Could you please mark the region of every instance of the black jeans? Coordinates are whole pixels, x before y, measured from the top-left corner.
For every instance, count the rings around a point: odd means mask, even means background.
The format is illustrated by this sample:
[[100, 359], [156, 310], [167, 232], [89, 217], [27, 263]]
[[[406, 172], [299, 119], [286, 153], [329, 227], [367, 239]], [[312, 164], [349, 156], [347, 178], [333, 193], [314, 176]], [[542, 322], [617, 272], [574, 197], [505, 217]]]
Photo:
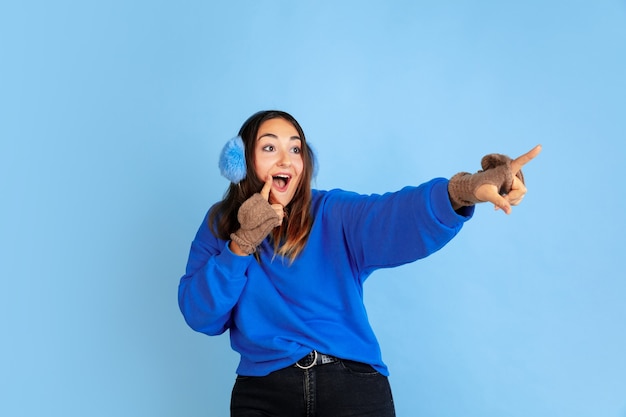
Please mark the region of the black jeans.
[[351, 361], [342, 360], [334, 363], [314, 366], [305, 370], [293, 366], [276, 371], [265, 377], [254, 377], [238, 376], [233, 389], [231, 401], [231, 417], [395, 417], [395, 411], [390, 386], [387, 378], [376, 371], [369, 365]]

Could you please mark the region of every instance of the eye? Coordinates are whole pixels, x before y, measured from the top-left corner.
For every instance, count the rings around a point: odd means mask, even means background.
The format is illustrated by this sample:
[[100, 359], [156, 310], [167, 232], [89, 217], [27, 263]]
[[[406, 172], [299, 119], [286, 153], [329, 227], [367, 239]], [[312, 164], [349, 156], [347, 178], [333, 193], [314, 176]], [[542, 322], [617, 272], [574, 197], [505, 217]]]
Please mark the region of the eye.
[[296, 154], [300, 154], [302, 151], [301, 147], [297, 146], [292, 148], [292, 152]]
[[272, 145], [267, 145], [263, 147], [262, 150], [268, 152], [273, 152], [275, 149], [276, 148]]

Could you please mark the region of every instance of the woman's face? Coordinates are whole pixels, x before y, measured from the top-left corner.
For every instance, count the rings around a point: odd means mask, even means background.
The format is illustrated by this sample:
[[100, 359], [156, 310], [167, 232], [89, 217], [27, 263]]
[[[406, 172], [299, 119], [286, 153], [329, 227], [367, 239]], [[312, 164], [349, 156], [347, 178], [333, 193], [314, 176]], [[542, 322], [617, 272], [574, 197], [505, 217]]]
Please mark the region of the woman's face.
[[274, 118], [264, 121], [259, 127], [256, 138], [255, 151], [255, 172], [259, 180], [265, 183], [270, 175], [273, 179], [269, 197], [270, 204], [279, 204], [286, 206], [291, 202], [300, 182], [304, 164], [302, 154], [302, 141], [295, 127], [289, 122], [281, 118]]

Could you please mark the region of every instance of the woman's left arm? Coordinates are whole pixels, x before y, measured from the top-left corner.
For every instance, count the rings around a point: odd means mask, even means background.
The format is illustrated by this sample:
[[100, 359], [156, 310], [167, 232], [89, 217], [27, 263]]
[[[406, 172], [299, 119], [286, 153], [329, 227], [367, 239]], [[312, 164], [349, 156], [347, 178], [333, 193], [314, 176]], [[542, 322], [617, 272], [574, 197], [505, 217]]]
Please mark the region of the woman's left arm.
[[416, 187], [409, 186], [398, 191], [384, 194], [361, 195], [347, 192], [336, 194], [326, 202], [326, 215], [333, 219], [333, 223], [341, 223], [341, 234], [330, 239], [342, 241], [349, 254], [350, 262], [358, 275], [363, 276], [376, 269], [396, 266], [408, 263], [427, 256], [440, 249], [460, 231], [464, 222], [471, 218], [474, 207], [466, 207], [455, 212], [450, 203], [447, 186], [449, 181], [444, 178], [436, 178]]
[[489, 201], [509, 214], [512, 206], [519, 204], [526, 192], [520, 169], [542, 150], [538, 147], [514, 160], [508, 159], [502, 167], [494, 167], [498, 177], [505, 176], [506, 193], [502, 195], [501, 179], [493, 180], [494, 171], [490, 168], [476, 174], [463, 173], [460, 183], [462, 192], [461, 198], [453, 193], [459, 184], [454, 176], [450, 181], [442, 178], [436, 178], [417, 187], [406, 187], [398, 192], [367, 196], [343, 193], [328, 206], [331, 216], [341, 222], [343, 231], [342, 235], [351, 258], [351, 262], [355, 268], [365, 274], [377, 268], [392, 267], [411, 262], [430, 255], [445, 246], [461, 229], [463, 225], [473, 214], [473, 207], [476, 202]]

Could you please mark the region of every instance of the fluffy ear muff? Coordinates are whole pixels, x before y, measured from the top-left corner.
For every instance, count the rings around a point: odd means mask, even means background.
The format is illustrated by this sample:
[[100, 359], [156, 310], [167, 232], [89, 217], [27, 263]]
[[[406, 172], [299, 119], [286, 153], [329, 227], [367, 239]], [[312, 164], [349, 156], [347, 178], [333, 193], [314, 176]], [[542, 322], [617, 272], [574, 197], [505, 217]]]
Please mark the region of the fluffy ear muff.
[[246, 178], [246, 166], [244, 145], [240, 136], [237, 136], [228, 141], [222, 149], [219, 160], [219, 168], [222, 175], [233, 183], [237, 184]]
[[313, 171], [312, 175], [312, 179], [316, 180], [319, 170], [319, 165], [317, 156], [317, 152], [315, 150], [307, 140], [307, 145], [309, 148], [311, 152], [310, 152], [312, 159]]

